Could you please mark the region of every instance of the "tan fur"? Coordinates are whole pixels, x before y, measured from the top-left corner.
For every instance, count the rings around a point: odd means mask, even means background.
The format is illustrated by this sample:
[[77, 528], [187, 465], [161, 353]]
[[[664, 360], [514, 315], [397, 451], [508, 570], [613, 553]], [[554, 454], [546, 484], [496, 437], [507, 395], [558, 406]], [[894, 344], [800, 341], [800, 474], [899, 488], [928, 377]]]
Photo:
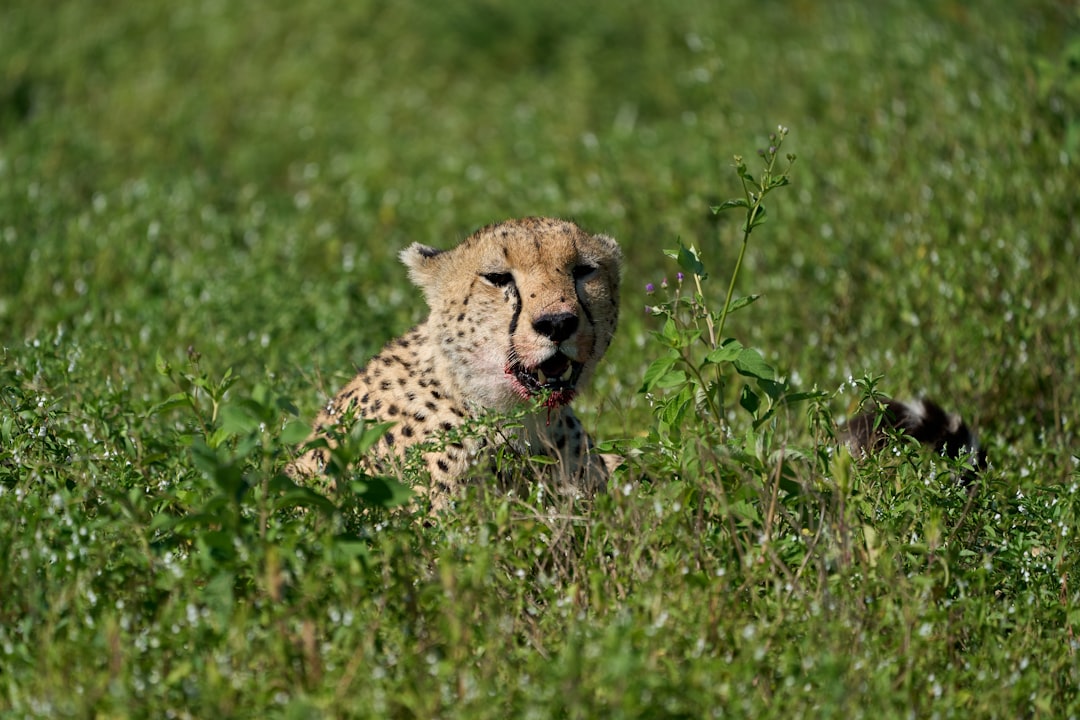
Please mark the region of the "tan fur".
[[[621, 254], [615, 241], [603, 235], [590, 235], [573, 223], [549, 218], [527, 218], [484, 227], [451, 250], [441, 252], [415, 243], [400, 254], [413, 282], [422, 290], [431, 312], [424, 322], [388, 345], [329, 403], [316, 420], [316, 434], [322, 434], [352, 408], [364, 419], [395, 422], [368, 462], [401, 458], [408, 447], [453, 432], [484, 412], [508, 412], [532, 395], [546, 378], [550, 389], [548, 407], [523, 419], [523, 427], [504, 434], [517, 451], [556, 457], [552, 479], [564, 490], [591, 492], [604, 483], [609, 473], [604, 460], [591, 452], [591, 443], [567, 403], [586, 383], [609, 344], [616, 328]], [[482, 440], [455, 438], [441, 450], [424, 453], [433, 507], [442, 508], [456, 494], [467, 471], [492, 450]], [[319, 475], [326, 461], [325, 450], [313, 450], [300, 457], [288, 470], [295, 478]]]

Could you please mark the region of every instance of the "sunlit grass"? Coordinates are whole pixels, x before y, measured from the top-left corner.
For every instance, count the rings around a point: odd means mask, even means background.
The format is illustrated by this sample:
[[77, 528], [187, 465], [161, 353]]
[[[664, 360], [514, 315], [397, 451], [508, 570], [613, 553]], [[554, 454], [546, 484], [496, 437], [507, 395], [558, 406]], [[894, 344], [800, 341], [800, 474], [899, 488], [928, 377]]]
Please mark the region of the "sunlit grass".
[[[654, 717], [659, 716], [1071, 716], [1077, 714], [1075, 533], [1077, 509], [1076, 165], [1080, 152], [1076, 11], [1059, 3], [969, 5], [902, 1], [858, 5], [657, 3], [547, 4], [308, 3], [27, 3], [5, 8], [0, 36], [0, 714], [16, 716]], [[487, 222], [530, 214], [565, 216], [621, 240], [627, 260], [620, 333], [579, 408], [598, 438], [621, 441], [632, 461], [605, 496], [577, 506], [544, 493], [506, 497], [472, 491], [434, 524], [363, 504], [348, 492], [331, 500], [288, 485], [277, 475], [316, 409], [378, 348], [425, 313], [396, 256], [409, 241], [447, 247]], [[726, 320], [723, 334], [758, 352], [792, 393], [823, 393], [779, 409], [757, 428], [739, 401], [736, 372], [717, 418], [689, 411], [665, 428], [663, 386], [639, 395], [648, 367], [667, 352], [654, 312], [685, 269], [662, 250], [694, 245], [704, 264], [701, 307], [721, 308], [742, 241], [741, 216], [709, 210], [741, 192], [731, 156], [754, 157], [780, 122], [798, 162], [748, 247], [732, 295], [762, 295]], [[932, 395], [980, 429], [992, 466], [968, 493], [943, 460], [904, 444], [857, 464], [831, 438], [836, 421], [856, 411], [871, 386], [894, 396]]]

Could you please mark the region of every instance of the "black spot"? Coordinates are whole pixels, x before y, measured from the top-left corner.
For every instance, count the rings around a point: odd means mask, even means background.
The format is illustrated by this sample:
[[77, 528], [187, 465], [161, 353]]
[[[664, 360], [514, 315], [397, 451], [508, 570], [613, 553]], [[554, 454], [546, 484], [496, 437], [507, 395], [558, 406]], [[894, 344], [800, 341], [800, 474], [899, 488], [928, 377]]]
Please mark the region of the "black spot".
[[425, 403], [425, 407], [429, 410], [433, 412], [437, 411], [437, 405], [433, 402], [429, 401]]
[[393, 447], [394, 443], [394, 436], [392, 432], [387, 432], [384, 436], [384, 440], [387, 446]]
[[411, 391], [406, 393], [406, 399], [411, 402], [416, 400], [416, 393]]
[[422, 411], [418, 411], [413, 414], [413, 418], [418, 422], [422, 423], [426, 421], [428, 415]]
[[460, 313], [457, 317], [457, 322], [462, 322], [465, 318], [465, 313]]
[[439, 470], [444, 473], [448, 473], [450, 468], [448, 463], [443, 458], [438, 459], [436, 464]]
[[361, 397], [360, 402], [363, 405], [367, 405], [369, 401], [369, 393], [366, 393]]
[[355, 395], [356, 391], [354, 390], [349, 390], [343, 394], [342, 397], [346, 400], [352, 399]]
[[376, 399], [373, 404], [372, 407], [373, 412], [380, 412], [382, 405], [382, 399]]
[[387, 411], [388, 416], [393, 417], [399, 414], [399, 409], [397, 405], [392, 403], [388, 406]]
[[444, 494], [450, 494], [452, 489], [448, 483], [444, 481], [440, 481], [436, 483], [437, 490]]
[[441, 425], [441, 429], [444, 431], [448, 432], [452, 430], [453, 429], [453, 425], [449, 422], [442, 422]]
[[408, 424], [404, 424], [401, 431], [403, 436], [407, 438], [410, 438], [414, 436], [414, 431], [412, 426]]
[[394, 363], [394, 359], [390, 356], [382, 356], [380, 359], [383, 365], [389, 367]]
[[385, 391], [390, 389], [393, 383], [389, 380], [383, 380], [380, 384], [380, 388]]
[[556, 436], [555, 440], [556, 444], [556, 447], [560, 450], [564, 449], [566, 445], [566, 436], [560, 433]]
[[431, 397], [437, 400], [441, 399], [442, 397], [441, 393], [437, 390], [431, 390]]

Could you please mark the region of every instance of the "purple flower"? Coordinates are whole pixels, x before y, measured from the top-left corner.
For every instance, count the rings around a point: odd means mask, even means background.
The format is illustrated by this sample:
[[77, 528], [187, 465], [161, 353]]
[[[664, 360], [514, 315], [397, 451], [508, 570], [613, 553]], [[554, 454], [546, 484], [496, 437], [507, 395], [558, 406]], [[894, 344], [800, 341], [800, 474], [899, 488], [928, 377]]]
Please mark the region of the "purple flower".
[[655, 288], [653, 284], [651, 283], [647, 283], [646, 288], [646, 292], [647, 294], [651, 294], [655, 292]]
[[680, 284], [684, 279], [684, 274], [680, 271], [681, 272], [677, 272], [677, 280]]

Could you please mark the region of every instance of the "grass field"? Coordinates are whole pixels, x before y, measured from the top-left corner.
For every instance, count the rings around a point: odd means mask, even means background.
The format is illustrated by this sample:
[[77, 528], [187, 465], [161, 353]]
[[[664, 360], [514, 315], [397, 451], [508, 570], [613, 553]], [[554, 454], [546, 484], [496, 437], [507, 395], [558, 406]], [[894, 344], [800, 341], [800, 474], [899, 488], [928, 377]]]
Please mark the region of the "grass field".
[[[958, 717], [1080, 717], [1080, 564], [1077, 560], [1080, 264], [1080, 16], [1072, 2], [703, 3], [673, 0], [579, 3], [456, 2], [33, 2], [14, 0], [0, 10], [0, 712], [3, 717]], [[562, 216], [619, 238], [627, 258], [620, 332], [578, 413], [630, 459], [608, 493], [589, 503], [472, 492], [432, 523], [381, 506], [369, 478], [332, 497], [289, 485], [280, 472], [317, 409], [375, 350], [426, 312], [395, 255], [412, 240], [446, 248], [489, 221], [532, 214]], [[832, 427], [874, 394], [936, 397], [978, 427], [992, 465], [968, 490], [957, 485], [950, 464], [902, 441], [862, 464], [837, 449]], [[761, 297], [728, 317], [722, 334], [756, 350], [777, 375], [717, 361], [691, 313], [721, 310], [743, 238], [741, 212], [710, 209], [743, 193], [733, 155], [757, 177], [777, 126], [790, 128], [781, 152], [797, 154], [788, 185], [768, 195], [768, 222], [753, 228], [734, 293]], [[697, 249], [700, 275], [665, 254], [681, 244]]]

